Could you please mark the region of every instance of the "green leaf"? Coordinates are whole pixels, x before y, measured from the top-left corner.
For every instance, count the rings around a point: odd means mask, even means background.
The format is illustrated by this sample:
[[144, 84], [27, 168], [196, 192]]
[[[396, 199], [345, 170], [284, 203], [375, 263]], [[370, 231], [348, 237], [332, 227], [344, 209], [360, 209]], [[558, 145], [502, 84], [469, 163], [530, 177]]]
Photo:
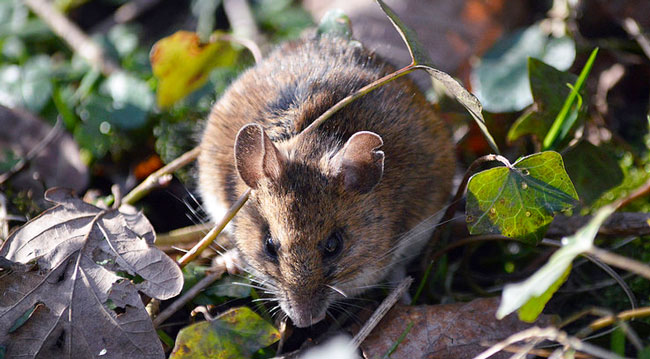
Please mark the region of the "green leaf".
[[169, 359], [190, 358], [194, 359], [207, 358], [218, 358], [222, 359], [249, 358], [258, 350], [274, 343], [280, 338], [280, 334], [272, 325], [265, 321], [248, 307], [238, 307], [230, 310], [209, 322], [203, 322], [191, 325], [181, 330], [177, 337], [175, 347]]
[[229, 276], [225, 276], [204, 290], [204, 294], [214, 296], [236, 298], [248, 298], [251, 294], [250, 281], [245, 278], [236, 278]]
[[604, 193], [620, 184], [623, 180], [624, 176], [622, 171], [617, 161], [611, 153], [611, 152], [596, 146], [585, 140], [583, 140], [566, 151], [563, 156], [566, 169], [575, 187], [581, 201], [584, 205], [589, 206], [601, 197]]
[[576, 232], [573, 236], [566, 237], [562, 239], [563, 247], [558, 250], [550, 257], [548, 262], [530, 277], [526, 280], [520, 283], [514, 284], [509, 284], [504, 287], [500, 304], [496, 314], [497, 319], [501, 319], [516, 310], [520, 308], [532, 298], [540, 297], [563, 276], [570, 266], [573, 260], [579, 255], [591, 249], [593, 245], [593, 241], [601, 225], [609, 215], [615, 211], [616, 207], [611, 204], [600, 209], [594, 216], [589, 223]]
[[554, 122], [543, 141], [543, 148], [548, 149], [558, 142], [562, 140], [562, 138], [558, 138], [558, 133], [567, 119], [571, 110], [579, 96], [579, 91], [581, 90], [586, 78], [590, 72], [596, 56], [598, 52], [598, 48], [595, 48], [592, 52], [590, 56], [582, 70], [569, 95], [566, 99]]
[[534, 101], [535, 106], [516, 121], [510, 129], [508, 135], [508, 141], [513, 141], [524, 135], [531, 134], [536, 136], [540, 141], [545, 137], [561, 109], [566, 98], [569, 94], [571, 90], [567, 85], [576, 82], [577, 76], [573, 74], [558, 70], [552, 66], [534, 58], [528, 58], [528, 71], [530, 83], [530, 88]]
[[52, 69], [51, 61], [48, 56], [42, 55], [30, 58], [23, 66], [13, 65], [5, 65], [0, 67], [0, 104], [10, 107], [20, 106], [26, 108], [35, 113], [39, 113], [43, 109], [50, 99], [52, 92], [52, 85], [51, 81]]
[[622, 356], [626, 355], [625, 354], [625, 349], [626, 335], [624, 331], [620, 327], [616, 327], [611, 336], [610, 343], [610, 348], [612, 352]]
[[535, 321], [553, 295], [567, 279], [571, 269], [571, 265], [569, 265], [561, 276], [549, 286], [547, 290], [540, 295], [530, 298], [522, 307], [518, 309], [518, 316], [520, 320], [531, 323]]
[[411, 67], [425, 70], [435, 80], [443, 84], [448, 92], [455, 97], [458, 102], [464, 106], [471, 115], [483, 133], [484, 136], [494, 152], [499, 153], [499, 149], [487, 128], [482, 113], [482, 107], [481, 103], [473, 94], [468, 91], [456, 80], [448, 74], [435, 68], [426, 50], [418, 39], [414, 31], [405, 25], [399, 18], [394, 11], [381, 0], [376, 0], [380, 7], [388, 17], [401, 36], [408, 48], [412, 59]]
[[473, 175], [469, 180], [466, 209], [466, 218], [470, 234], [500, 234], [534, 244], [540, 242], [555, 213], [568, 210], [574, 207], [577, 202], [577, 194], [564, 168], [562, 158], [557, 152], [547, 151], [522, 158], [510, 167], [497, 167]]
[[138, 46], [139, 40], [137, 32], [135, 27], [131, 25], [119, 24], [112, 27], [109, 31], [107, 36], [109, 41], [115, 49], [120, 58], [124, 58], [134, 53]]
[[319, 35], [326, 34], [344, 38], [350, 40], [352, 39], [352, 30], [350, 18], [340, 9], [331, 9], [322, 17], [317, 30]]
[[638, 359], [650, 359], [650, 346], [648, 346], [646, 347], [638, 353]]
[[124, 72], [119, 71], [110, 75], [107, 80], [103, 83], [101, 90], [112, 98], [112, 113], [110, 117], [110, 123], [126, 130], [141, 128], [146, 122], [148, 113], [153, 107], [154, 99], [153, 94], [146, 82]]
[[503, 38], [484, 54], [477, 66], [472, 69], [471, 80], [477, 96], [487, 111], [495, 112], [510, 112], [522, 110], [533, 102], [533, 98], [529, 88], [529, 81], [526, 66], [529, 57], [535, 57], [561, 70], [569, 69], [575, 58], [575, 44], [573, 40], [567, 37], [555, 38], [547, 36], [541, 28], [541, 24], [537, 23], [527, 28], [516, 32]]

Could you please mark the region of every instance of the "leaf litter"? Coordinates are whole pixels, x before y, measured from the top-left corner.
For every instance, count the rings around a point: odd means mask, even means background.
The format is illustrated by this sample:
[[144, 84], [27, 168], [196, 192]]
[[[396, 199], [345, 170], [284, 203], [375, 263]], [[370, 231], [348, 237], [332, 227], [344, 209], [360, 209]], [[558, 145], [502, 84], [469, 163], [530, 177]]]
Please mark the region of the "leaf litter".
[[8, 261], [30, 266], [28, 271], [14, 271], [8, 268], [0, 272], [0, 349], [4, 350], [7, 358], [16, 357], [51, 358], [65, 357], [84, 358], [164, 358], [163, 350], [138, 291], [152, 298], [169, 299], [181, 291], [183, 280], [181, 270], [172, 259], [153, 246], [155, 235], [153, 228], [143, 214], [135, 211], [132, 207], [123, 206], [120, 210], [104, 210], [75, 198], [69, 190], [51, 189], [46, 192], [45, 199], [57, 204], [26, 224], [11, 235], [0, 250], [0, 256]]

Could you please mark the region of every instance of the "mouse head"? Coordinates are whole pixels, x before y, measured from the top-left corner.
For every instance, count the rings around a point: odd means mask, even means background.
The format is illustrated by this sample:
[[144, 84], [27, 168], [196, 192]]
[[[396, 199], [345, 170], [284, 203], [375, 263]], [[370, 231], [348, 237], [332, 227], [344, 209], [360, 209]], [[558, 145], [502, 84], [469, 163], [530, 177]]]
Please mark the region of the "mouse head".
[[302, 145], [284, 143], [276, 147], [259, 124], [250, 124], [243, 127], [238, 134], [235, 146], [236, 168], [242, 180], [253, 189], [249, 200], [238, 217], [235, 232], [236, 243], [249, 270], [279, 303], [281, 307], [298, 327], [309, 326], [324, 318], [328, 306], [335, 300], [362, 292], [362, 287], [380, 280], [389, 259], [379, 254], [389, 250], [383, 237], [387, 219], [376, 203], [376, 187], [382, 178], [385, 154], [377, 149], [383, 144], [381, 137], [374, 133], [364, 131], [353, 134], [343, 146], [334, 146], [331, 150], [309, 155]]

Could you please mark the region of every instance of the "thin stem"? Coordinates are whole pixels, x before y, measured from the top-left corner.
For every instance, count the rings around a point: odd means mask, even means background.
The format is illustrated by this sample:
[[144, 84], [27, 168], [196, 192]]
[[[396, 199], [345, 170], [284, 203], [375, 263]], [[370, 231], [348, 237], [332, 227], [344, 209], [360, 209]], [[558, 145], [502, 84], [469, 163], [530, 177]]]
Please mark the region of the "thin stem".
[[364, 325], [355, 336], [350, 344], [352, 345], [354, 349], [358, 348], [361, 343], [365, 340], [379, 322], [387, 313], [410, 286], [413, 281], [412, 277], [406, 277], [384, 300], [381, 304], [375, 311], [369, 320]]
[[623, 208], [635, 200], [641, 198], [650, 194], [650, 180], [646, 182], [646, 183], [631, 194], [620, 202], [617, 206], [617, 209]]
[[496, 344], [473, 359], [486, 359], [500, 351], [517, 342], [533, 338], [542, 338], [555, 341], [563, 345], [574, 349], [600, 358], [623, 359], [623, 357], [585, 342], [577, 338], [569, 336], [564, 332], [558, 330], [552, 327], [543, 328], [533, 327], [515, 334]]
[[207, 275], [184, 294], [176, 300], [162, 312], [153, 320], [154, 329], [159, 326], [167, 319], [186, 304], [207, 287], [222, 276], [226, 269], [224, 264], [224, 266], [217, 268], [210, 268], [214, 271]]
[[385, 84], [411, 72], [415, 69], [412, 64], [385, 76], [363, 87], [340, 101], [326, 111], [301, 132], [298, 136], [300, 136], [315, 130], [323, 123], [337, 112], [352, 102]]
[[[511, 168], [512, 166], [510, 162], [503, 156], [495, 154], [490, 154], [481, 157], [472, 162], [466, 171], [464, 176], [458, 188], [454, 197], [451, 201], [439, 223], [444, 224], [450, 222], [456, 211], [457, 206], [464, 194], [469, 180], [479, 166], [486, 162], [497, 161], [503, 163], [506, 167]], [[433, 244], [438, 242], [443, 225], [440, 225], [434, 232], [431, 238], [428, 242], [425, 258], [421, 265], [424, 267], [424, 263], [429, 263], [433, 260], [431, 255], [433, 248]], [[425, 271], [425, 276], [429, 276], [427, 272], [431, 269], [431, 265], [427, 265], [427, 271]]]
[[610, 265], [635, 273], [644, 277], [650, 280], [650, 267], [640, 262], [633, 259], [610, 252], [596, 247], [593, 247], [586, 252], [587, 253]]
[[159, 187], [162, 179], [193, 161], [197, 158], [200, 152], [200, 148], [199, 146], [185, 153], [165, 166], [150, 175], [141, 183], [132, 190], [122, 199], [122, 203], [128, 204], [132, 205], [146, 195], [153, 189]]
[[210, 245], [242, 207], [248, 199], [251, 191], [250, 188], [245, 191], [231, 207], [221, 220], [216, 224], [204, 238], [200, 241], [178, 261], [179, 266], [182, 268], [197, 257], [204, 250]]
[[169, 246], [187, 243], [193, 243], [201, 238], [211, 229], [213, 225], [208, 223], [204, 224], [199, 224], [173, 230], [167, 233], [157, 235], [156, 242], [156, 246], [160, 247]]
[[598, 319], [589, 324], [589, 328], [594, 331], [605, 327], [611, 325], [620, 320], [628, 320], [637, 318], [648, 317], [650, 316], [650, 307], [642, 307], [635, 309], [631, 310], [627, 310], [619, 313], [614, 316], [612, 315], [601, 318]]
[[632, 18], [626, 18], [623, 22], [623, 27], [628, 34], [635, 39], [635, 40], [641, 48], [645, 55], [650, 59], [650, 40], [646, 37], [645, 37], [640, 28], [639, 24]]
[[31, 10], [45, 22], [52, 30], [55, 33], [65, 41], [75, 53], [79, 54], [83, 58], [91, 65], [99, 69], [103, 74], [107, 76], [120, 69], [117, 65], [105, 57], [101, 48], [75, 24], [73, 23], [49, 2], [42, 0], [24, 0]]
[[[28, 167], [31, 161], [35, 158], [61, 134], [61, 118], [57, 117], [56, 123], [43, 139], [22, 158], [7, 172], [0, 174], [0, 185], [4, 184], [8, 180]], [[23, 114], [14, 112], [15, 115], [19, 116]]]

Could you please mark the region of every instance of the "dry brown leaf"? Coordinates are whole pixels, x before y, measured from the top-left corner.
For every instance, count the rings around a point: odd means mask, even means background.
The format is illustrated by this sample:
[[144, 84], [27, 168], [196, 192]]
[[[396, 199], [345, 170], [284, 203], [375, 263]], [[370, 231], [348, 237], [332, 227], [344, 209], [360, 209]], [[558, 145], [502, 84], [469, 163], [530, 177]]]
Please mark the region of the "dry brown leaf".
[[[442, 305], [398, 306], [391, 310], [361, 346], [365, 358], [383, 358], [404, 332], [411, 326], [408, 332], [391, 355], [391, 359], [416, 359], [420, 358], [437, 359], [470, 359], [486, 349], [481, 343], [494, 343], [531, 326], [531, 324], [520, 322], [516, 317], [511, 315], [499, 321], [495, 319], [495, 313], [498, 306], [498, 298], [488, 298], [486, 299], [477, 299], [471, 302]], [[508, 358], [513, 354], [499, 353], [491, 358]], [[542, 316], [542, 321], [548, 319]]]
[[[26, 169], [12, 178], [12, 184], [18, 189], [30, 189], [35, 191], [35, 197], [40, 198], [43, 192], [43, 186], [48, 187], [63, 186], [77, 190], [82, 190], [88, 185], [88, 170], [81, 159], [78, 146], [71, 136], [63, 130], [59, 130], [55, 137], [45, 145], [43, 149], [34, 155]], [[46, 138], [53, 129], [50, 125], [27, 111], [18, 108], [12, 109], [0, 105], [0, 162], [6, 159], [9, 150], [16, 158], [24, 158]]]
[[68, 190], [54, 189], [46, 192], [46, 199], [57, 204], [12, 234], [0, 250], [0, 256], [10, 261], [31, 265], [31, 271], [0, 273], [0, 349], [6, 350], [6, 357], [57, 358], [164, 358], [162, 347], [140, 297], [138, 291], [155, 298], [167, 299], [179, 293], [183, 283], [180, 269], [173, 260], [153, 246], [155, 235], [152, 227], [144, 215], [131, 209], [115, 210], [104, 210], [77, 199]]

